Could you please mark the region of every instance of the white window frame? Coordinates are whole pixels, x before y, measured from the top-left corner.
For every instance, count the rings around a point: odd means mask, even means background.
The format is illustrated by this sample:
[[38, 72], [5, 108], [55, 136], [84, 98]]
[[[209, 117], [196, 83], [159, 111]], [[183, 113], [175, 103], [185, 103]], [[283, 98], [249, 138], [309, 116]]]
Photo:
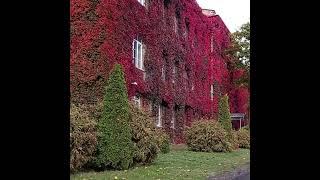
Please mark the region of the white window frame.
[[141, 5], [145, 6], [145, 0], [138, 0], [138, 1]]
[[171, 123], [171, 127], [169, 128], [175, 129], [175, 119], [176, 121], [175, 116], [175, 110], [173, 110]]
[[177, 70], [176, 66], [174, 64], [173, 70], [173, 74], [172, 83], [175, 83], [175, 81]]
[[177, 35], [178, 32], [178, 21], [176, 16], [174, 16], [174, 30]]
[[[143, 71], [144, 71], [143, 50], [143, 46], [142, 41], [137, 41], [139, 40], [134, 39], [132, 44], [133, 52], [133, 62], [135, 65], [135, 67]], [[140, 50], [139, 48], [140, 46]]]
[[214, 87], [212, 83], [211, 87], [210, 94], [211, 101], [213, 101], [214, 91]]
[[140, 96], [133, 96], [133, 101], [136, 106], [140, 109], [141, 109], [141, 100]]
[[158, 127], [162, 127], [162, 115], [163, 109], [162, 105], [159, 105], [158, 108], [158, 113], [157, 122], [156, 126]]

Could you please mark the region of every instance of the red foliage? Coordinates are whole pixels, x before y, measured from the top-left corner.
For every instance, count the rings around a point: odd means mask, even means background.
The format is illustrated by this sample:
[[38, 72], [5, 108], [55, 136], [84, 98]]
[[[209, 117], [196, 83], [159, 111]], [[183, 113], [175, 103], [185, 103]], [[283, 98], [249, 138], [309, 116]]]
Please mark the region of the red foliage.
[[[71, 60], [70, 64], [71, 84], [71, 101], [78, 103], [92, 104], [103, 97], [105, 82], [111, 69], [115, 63], [120, 63], [123, 67], [125, 72], [129, 98], [138, 92], [146, 98], [156, 103], [164, 101], [167, 105], [163, 123], [165, 129], [171, 133], [175, 143], [183, 142], [182, 133], [185, 125], [189, 125], [195, 117], [206, 116], [216, 116], [218, 105], [218, 93], [214, 94], [213, 102], [210, 98], [210, 86], [215, 82], [219, 87], [221, 93], [228, 93], [232, 112], [246, 112], [246, 106], [248, 95], [247, 89], [235, 89], [234, 80], [239, 76], [228, 65], [229, 59], [223, 54], [230, 41], [230, 33], [219, 16], [208, 17], [202, 14], [201, 9], [194, 0], [170, 0], [167, 8], [162, 0], [151, 0], [147, 7], [142, 6], [137, 0], [71, 0]], [[137, 37], [141, 38], [147, 49], [145, 54], [144, 65], [147, 76], [143, 81], [143, 73], [132, 64], [132, 40]], [[176, 109], [176, 119], [175, 130], [170, 129], [173, 109]], [[161, 80], [161, 67], [166, 66], [166, 81]], [[177, 67], [177, 76], [173, 76], [173, 66]], [[177, 29], [174, 28], [174, 16], [177, 20]], [[213, 37], [213, 48], [211, 52], [211, 37]], [[137, 81], [137, 86], [130, 84]], [[175, 78], [175, 83], [171, 82]]]

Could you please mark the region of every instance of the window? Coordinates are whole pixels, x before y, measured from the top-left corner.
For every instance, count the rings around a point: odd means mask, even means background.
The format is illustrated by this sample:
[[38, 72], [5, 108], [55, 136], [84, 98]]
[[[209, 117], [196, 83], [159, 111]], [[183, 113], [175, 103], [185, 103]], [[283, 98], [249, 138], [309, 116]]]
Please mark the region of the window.
[[143, 51], [142, 42], [134, 39], [133, 44], [133, 62], [138, 69], [142, 70], [144, 69], [143, 62]]
[[185, 37], [187, 37], [189, 33], [190, 27], [190, 21], [187, 17], [185, 20], [185, 25], [186, 29], [185, 33]]
[[178, 22], [176, 17], [174, 15], [174, 30], [177, 35], [178, 32]]
[[189, 82], [188, 78], [187, 71], [186, 68], [183, 72], [183, 85], [185, 90], [187, 91], [188, 87], [189, 87], [188, 80]]
[[158, 113], [157, 122], [156, 126], [158, 127], [162, 127], [162, 121], [163, 111], [163, 107], [164, 106], [160, 105], [158, 107]]
[[141, 5], [145, 6], [145, 0], [138, 0], [138, 1]]
[[172, 82], [175, 83], [175, 80], [177, 72], [176, 66], [174, 66], [173, 69], [173, 75]]
[[170, 3], [171, 3], [171, 0], [164, 0], [164, 7], [167, 8], [168, 8]]
[[141, 100], [140, 96], [134, 96], [133, 99], [134, 105], [140, 109], [141, 107]]
[[214, 41], [213, 36], [211, 36], [211, 52], [213, 52], [214, 48], [214, 43], [213, 45]]
[[213, 101], [214, 91], [214, 87], [215, 86], [211, 85], [210, 95], [211, 97], [212, 102]]
[[171, 123], [171, 127], [169, 128], [175, 129], [175, 110], [173, 110]]
[[165, 81], [165, 65], [163, 65], [161, 69], [161, 76], [163, 81]]
[[186, 75], [187, 77], [186, 78], [187, 82], [188, 90], [191, 90], [192, 91], [194, 87], [193, 88], [192, 76], [191, 69], [186, 67]]
[[149, 111], [152, 112], [153, 110], [153, 105], [152, 101], [149, 101]]
[[167, 77], [166, 77], [169, 65], [168, 54], [167, 50], [163, 50], [162, 53], [163, 62], [161, 70], [161, 77], [163, 81], [165, 81]]

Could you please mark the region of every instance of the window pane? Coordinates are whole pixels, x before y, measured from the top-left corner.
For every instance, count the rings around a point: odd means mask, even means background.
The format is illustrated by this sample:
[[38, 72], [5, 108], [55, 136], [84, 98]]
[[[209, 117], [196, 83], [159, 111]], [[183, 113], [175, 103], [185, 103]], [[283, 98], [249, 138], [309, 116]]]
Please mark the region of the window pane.
[[136, 58], [137, 45], [137, 41], [134, 41], [134, 58]]
[[159, 105], [158, 110], [158, 119], [157, 126], [160, 127], [161, 125], [161, 121], [162, 115], [161, 112], [162, 114], [161, 110], [161, 108], [162, 110], [161, 105]]
[[139, 46], [138, 41], [136, 41], [135, 52], [135, 66], [138, 67], [138, 56], [139, 58], [138, 53], [138, 44]]
[[214, 91], [213, 86], [212, 84], [211, 86], [211, 91], [210, 92], [211, 96], [211, 100], [213, 100], [213, 94], [214, 96], [213, 92], [214, 93], [213, 89]]
[[175, 126], [175, 111], [173, 110], [172, 118], [171, 123], [171, 128], [173, 128], [174, 130]]
[[137, 59], [138, 63], [138, 68], [141, 68], [141, 62], [142, 52], [141, 54], [142, 50], [140, 42], [138, 45], [138, 51], [137, 49], [138, 53]]
[[142, 42], [141, 44], [141, 58], [140, 56], [141, 62], [141, 69], [144, 69], [143, 57], [144, 57], [145, 50], [145, 46], [143, 46]]
[[139, 108], [140, 110], [141, 104], [141, 100], [139, 96], [134, 96], [133, 98], [135, 106]]
[[162, 72], [162, 80], [166, 81], [165, 80], [165, 68], [164, 70], [165, 66], [163, 65], [161, 70]]
[[135, 58], [136, 60], [136, 42], [134, 39], [133, 44], [133, 61], [134, 65], [136, 62]]

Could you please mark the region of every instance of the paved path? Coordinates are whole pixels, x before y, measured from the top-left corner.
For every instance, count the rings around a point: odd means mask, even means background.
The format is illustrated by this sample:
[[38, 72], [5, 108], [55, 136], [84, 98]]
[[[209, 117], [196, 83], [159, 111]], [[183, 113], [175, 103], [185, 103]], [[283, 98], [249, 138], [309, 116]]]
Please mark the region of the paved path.
[[243, 174], [233, 179], [234, 180], [250, 180], [250, 172]]
[[250, 164], [248, 163], [232, 171], [223, 173], [223, 174], [218, 175], [214, 176], [209, 176], [208, 180], [250, 180]]

